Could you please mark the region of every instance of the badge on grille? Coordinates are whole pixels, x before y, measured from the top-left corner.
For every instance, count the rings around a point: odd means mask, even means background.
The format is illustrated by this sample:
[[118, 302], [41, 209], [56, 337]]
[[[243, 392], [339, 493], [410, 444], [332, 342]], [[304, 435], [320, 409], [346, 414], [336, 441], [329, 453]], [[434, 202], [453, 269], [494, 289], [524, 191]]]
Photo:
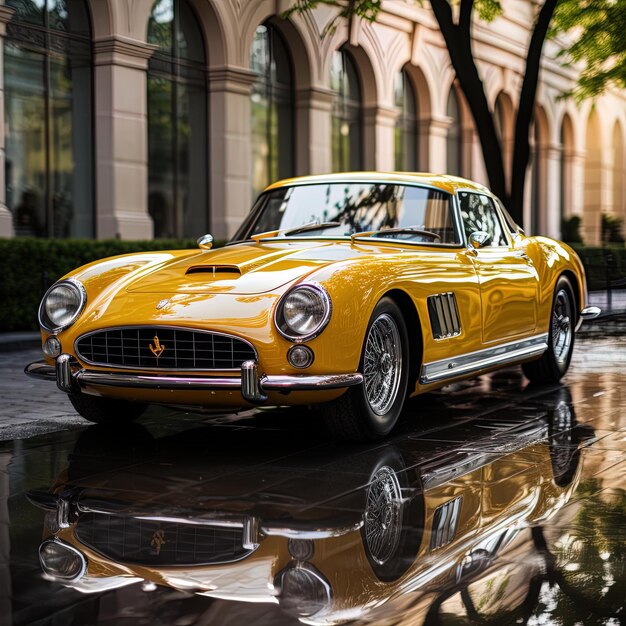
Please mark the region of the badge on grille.
[[161, 529], [157, 529], [153, 534], [151, 538], [150, 545], [153, 549], [156, 556], [158, 556], [163, 545], [166, 543], [164, 531]]
[[159, 301], [156, 306], [157, 310], [161, 310], [162, 309], [169, 304], [170, 300], [171, 299], [163, 299]]
[[160, 344], [160, 340], [159, 340], [158, 336], [155, 335], [154, 340], [154, 346], [151, 344], [149, 344], [149, 348], [154, 355], [158, 359], [165, 350], [166, 349], [164, 345]]

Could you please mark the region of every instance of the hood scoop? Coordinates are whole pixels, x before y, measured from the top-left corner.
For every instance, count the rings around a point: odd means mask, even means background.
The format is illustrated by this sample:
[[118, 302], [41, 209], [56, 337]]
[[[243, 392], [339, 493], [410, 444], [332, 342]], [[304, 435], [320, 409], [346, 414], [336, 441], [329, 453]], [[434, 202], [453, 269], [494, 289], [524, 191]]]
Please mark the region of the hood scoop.
[[198, 265], [189, 267], [185, 273], [186, 275], [197, 274], [208, 275], [214, 278], [234, 278], [242, 275], [240, 268], [234, 265]]

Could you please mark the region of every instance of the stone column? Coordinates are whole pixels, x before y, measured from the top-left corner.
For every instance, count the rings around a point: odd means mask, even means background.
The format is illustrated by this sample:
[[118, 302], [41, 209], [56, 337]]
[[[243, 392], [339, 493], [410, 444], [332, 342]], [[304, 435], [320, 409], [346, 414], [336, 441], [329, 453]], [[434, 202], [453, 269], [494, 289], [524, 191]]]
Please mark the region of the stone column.
[[298, 90], [296, 94], [296, 175], [317, 174], [329, 173], [332, 169], [331, 120], [332, 107], [335, 95], [333, 91], [319, 87]]
[[149, 239], [153, 237], [153, 224], [148, 212], [147, 127], [147, 63], [155, 47], [136, 40], [113, 36], [94, 41], [95, 124], [96, 148], [96, 230], [98, 238]]
[[13, 10], [0, 4], [0, 238], [12, 237], [14, 233], [12, 215], [6, 205], [5, 159], [6, 159], [5, 146], [4, 102], [4, 37], [6, 33], [6, 24], [12, 18]]
[[376, 170], [377, 154], [377, 120], [378, 106], [373, 105], [371, 106], [364, 106], [362, 110], [362, 169], [365, 171]]
[[473, 149], [474, 145], [474, 131], [473, 126], [467, 125], [463, 125], [461, 129], [462, 168], [462, 176], [468, 179], [472, 179], [473, 171], [473, 161], [474, 153]]
[[375, 156], [374, 169], [380, 171], [393, 171], [396, 169], [395, 158], [395, 127], [400, 111], [395, 107], [378, 106], [376, 111], [375, 120]]
[[213, 69], [209, 74], [210, 108], [210, 169], [213, 175], [210, 185], [211, 208], [210, 229], [215, 238], [220, 239], [232, 236], [251, 207], [252, 197], [251, 164], [251, 113], [250, 104], [251, 88], [258, 76], [246, 68], [228, 68]]
[[433, 116], [428, 127], [428, 137], [429, 171], [433, 173], [446, 173], [447, 167], [447, 140], [448, 130], [451, 124], [451, 120], [448, 116], [442, 117], [437, 117]]
[[561, 176], [562, 145], [549, 144], [545, 148], [546, 165], [545, 170], [546, 174], [543, 182], [545, 198], [545, 208], [546, 212], [544, 216], [540, 216], [541, 229], [543, 233], [552, 238], [560, 238], [561, 232], [561, 186], [560, 182]]
[[430, 125], [431, 121], [430, 118], [420, 118], [418, 122], [418, 136], [417, 157], [418, 167], [421, 172], [432, 172], [430, 162]]
[[584, 209], [584, 192], [585, 170], [585, 152], [572, 151], [569, 156], [570, 170], [569, 180], [570, 190], [569, 194], [570, 202], [570, 206], [566, 208], [566, 216], [577, 215], [582, 217]]

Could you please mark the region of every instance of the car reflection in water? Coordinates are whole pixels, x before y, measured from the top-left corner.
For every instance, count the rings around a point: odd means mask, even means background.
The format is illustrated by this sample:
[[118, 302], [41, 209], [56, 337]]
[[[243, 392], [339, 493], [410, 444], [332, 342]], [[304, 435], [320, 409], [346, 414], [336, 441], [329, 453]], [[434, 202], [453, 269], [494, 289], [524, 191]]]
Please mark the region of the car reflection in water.
[[[252, 602], [273, 602], [305, 623], [328, 624], [373, 616], [386, 602], [408, 603], [413, 622], [436, 624], [442, 602], [460, 602], [469, 616], [487, 604], [489, 612], [533, 610], [537, 597], [532, 582], [546, 565], [520, 554], [521, 536], [532, 533], [536, 549], [541, 550], [541, 524], [566, 503], [579, 481], [581, 442], [593, 433], [588, 427], [577, 426], [566, 387], [544, 396], [549, 410], [541, 417], [496, 416], [461, 422], [437, 433], [436, 439], [418, 431], [377, 447], [320, 445], [302, 454], [286, 456], [287, 444], [275, 430], [237, 429], [206, 441], [206, 430], [195, 429], [154, 440], [141, 426], [122, 434], [93, 427], [81, 435], [66, 471], [49, 491], [30, 492], [31, 502], [47, 510], [40, 562], [46, 575], [83, 592], [99, 592], [143, 581], [211, 597]], [[498, 576], [499, 569], [511, 562], [505, 555], [512, 554], [517, 567]], [[105, 458], [101, 450], [116, 450]]]

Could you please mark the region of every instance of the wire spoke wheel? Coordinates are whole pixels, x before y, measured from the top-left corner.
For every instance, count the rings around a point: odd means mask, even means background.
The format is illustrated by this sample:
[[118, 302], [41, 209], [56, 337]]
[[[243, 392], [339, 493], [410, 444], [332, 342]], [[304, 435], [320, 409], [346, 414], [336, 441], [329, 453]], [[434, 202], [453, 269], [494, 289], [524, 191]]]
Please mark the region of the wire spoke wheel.
[[564, 363], [568, 357], [572, 341], [572, 305], [569, 295], [564, 289], [560, 289], [556, 295], [552, 318], [552, 339], [554, 354], [558, 363]]
[[374, 321], [369, 330], [365, 346], [364, 359], [364, 382], [366, 399], [372, 411], [379, 416], [385, 415], [396, 400], [400, 383], [402, 363], [402, 351], [400, 335], [396, 322], [389, 314], [383, 313]]
[[401, 490], [396, 473], [393, 469], [387, 466], [382, 466], [376, 473], [368, 489], [364, 526], [366, 545], [372, 559], [377, 563], [382, 565], [395, 555], [399, 545], [402, 527], [402, 501]]

